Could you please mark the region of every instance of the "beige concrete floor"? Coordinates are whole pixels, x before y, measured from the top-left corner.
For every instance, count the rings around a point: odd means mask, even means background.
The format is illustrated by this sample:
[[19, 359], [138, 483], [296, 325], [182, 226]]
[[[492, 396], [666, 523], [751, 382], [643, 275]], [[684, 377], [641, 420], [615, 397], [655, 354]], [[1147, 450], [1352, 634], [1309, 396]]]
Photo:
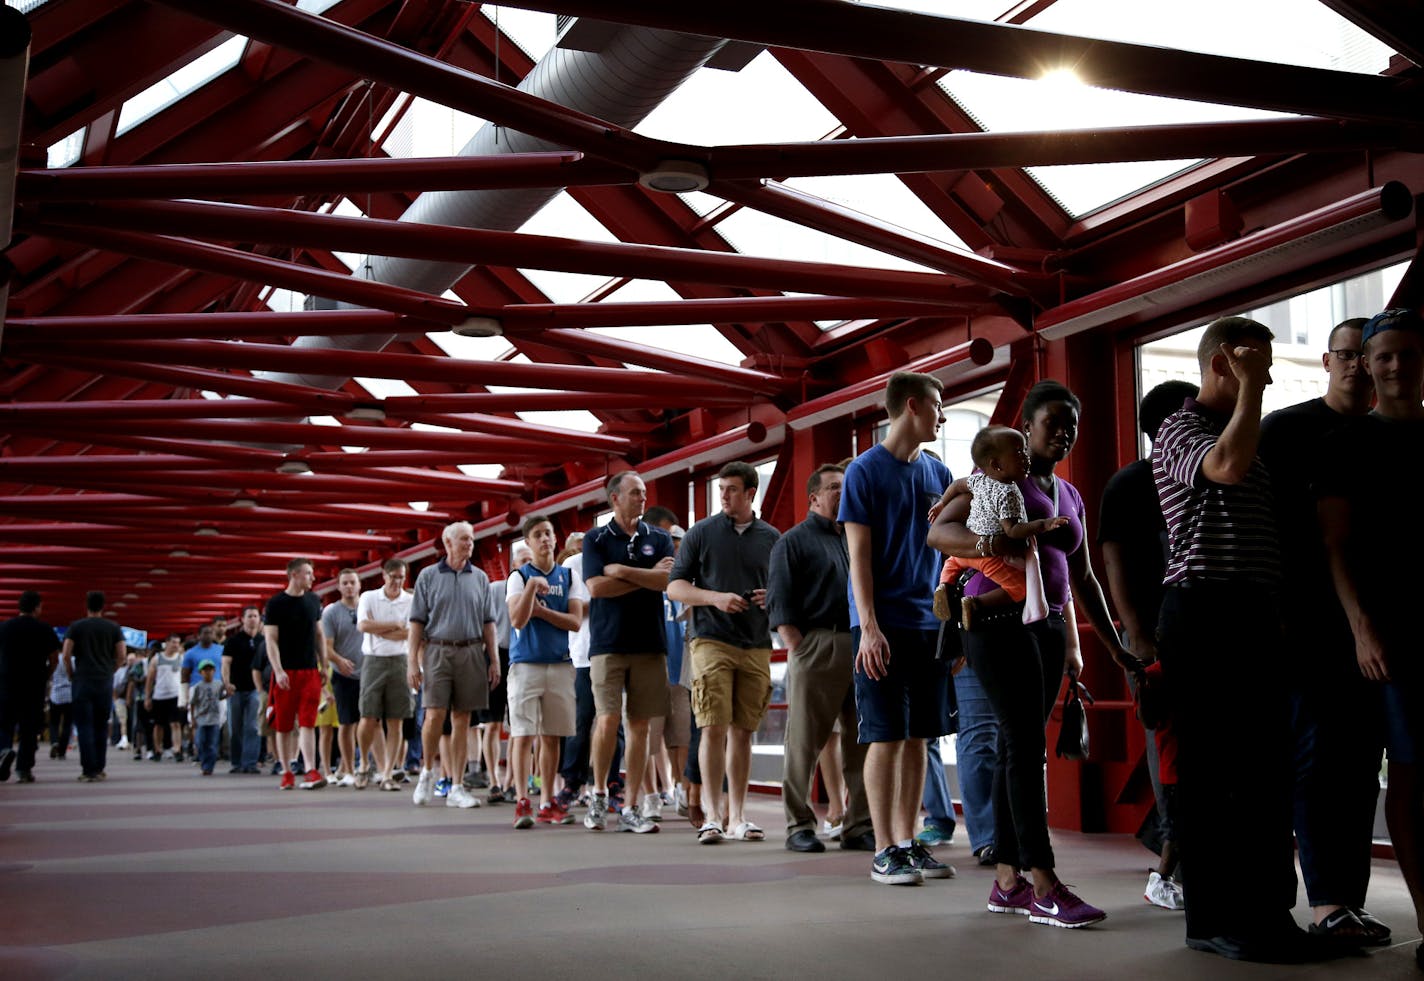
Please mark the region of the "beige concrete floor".
[[[1078, 978], [1209, 979], [1414, 978], [1414, 931], [1408, 897], [1392, 864], [1376, 861], [1369, 907], [1396, 928], [1397, 944], [1362, 957], [1304, 968], [1238, 964], [1183, 948], [1181, 915], [1148, 906], [1140, 896], [1152, 858], [1128, 837], [1055, 834], [1062, 877], [1110, 915], [1102, 926], [1076, 931], [1053, 929], [983, 909], [991, 878], [958, 844], [939, 851], [959, 868], [959, 878], [912, 887], [878, 886], [868, 878], [869, 856], [861, 853], [792, 854], [782, 847], [780, 802], [758, 799], [752, 814], [768, 831], [768, 842], [699, 846], [685, 821], [669, 820], [658, 835], [596, 834], [577, 826], [514, 831], [510, 805], [468, 811], [411, 805], [409, 795], [341, 789], [278, 793], [275, 778], [220, 774], [202, 779], [190, 764], [136, 762], [116, 753], [105, 784], [76, 784], [77, 762], [40, 760], [34, 785], [0, 784], [0, 979], [215, 978], [284, 979], [448, 977], [757, 979], [942, 977], [962, 981]], [[1249, 880], [1249, 841], [1242, 839], [1243, 884]]]

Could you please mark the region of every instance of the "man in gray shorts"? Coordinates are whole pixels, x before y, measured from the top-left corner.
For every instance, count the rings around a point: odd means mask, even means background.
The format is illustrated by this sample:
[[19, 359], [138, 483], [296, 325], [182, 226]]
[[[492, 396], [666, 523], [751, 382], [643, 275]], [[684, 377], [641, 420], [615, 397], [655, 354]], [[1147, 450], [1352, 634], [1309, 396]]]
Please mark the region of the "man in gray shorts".
[[401, 723], [413, 714], [413, 699], [408, 677], [407, 645], [412, 595], [403, 589], [408, 571], [404, 560], [390, 558], [383, 565], [384, 588], [363, 592], [357, 603], [357, 625], [364, 638], [360, 684], [358, 738], [363, 766], [356, 776], [355, 789], [365, 789], [376, 773], [375, 758], [380, 757], [381, 790], [393, 791], [400, 789], [392, 775], [400, 763], [397, 755], [401, 742]]
[[471, 808], [479, 804], [460, 782], [468, 753], [464, 733], [468, 730], [471, 712], [488, 706], [489, 689], [500, 682], [500, 666], [496, 654], [495, 611], [488, 576], [471, 562], [474, 545], [473, 527], [467, 522], [454, 522], [441, 534], [447, 557], [422, 570], [416, 580], [409, 624], [410, 686], [421, 687], [425, 714], [421, 734], [423, 751], [422, 768], [413, 797], [416, 806], [430, 802], [435, 776], [431, 766], [439, 751], [441, 731], [448, 712], [453, 731], [462, 735], [450, 740], [450, 758], [442, 763], [454, 781], [445, 803], [448, 807]]

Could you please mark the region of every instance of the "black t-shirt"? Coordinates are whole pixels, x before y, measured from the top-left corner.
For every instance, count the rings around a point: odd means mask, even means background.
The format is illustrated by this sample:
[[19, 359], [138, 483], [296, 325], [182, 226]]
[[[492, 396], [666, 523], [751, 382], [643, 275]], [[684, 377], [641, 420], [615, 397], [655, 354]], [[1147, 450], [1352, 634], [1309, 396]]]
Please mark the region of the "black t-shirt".
[[[1424, 483], [1424, 420], [1394, 420], [1372, 413], [1338, 428], [1321, 453], [1325, 465], [1316, 486], [1319, 497], [1344, 497], [1350, 504], [1348, 551], [1350, 563], [1361, 602], [1387, 643], [1406, 645], [1411, 659], [1417, 647], [1418, 621], [1417, 605], [1424, 594], [1424, 526], [1412, 516], [1411, 500]], [[1365, 476], [1366, 464], [1389, 463], [1387, 479], [1371, 479]]]
[[259, 651], [264, 652], [263, 661], [265, 665], [265, 639], [260, 631], [256, 636], [250, 636], [240, 629], [236, 634], [230, 635], [224, 643], [222, 657], [231, 659], [228, 678], [237, 692], [255, 691], [252, 673], [254, 664]]
[[1299, 626], [1318, 638], [1325, 616], [1332, 632], [1340, 633], [1347, 629], [1334, 589], [1316, 510], [1317, 484], [1322, 478], [1322, 466], [1336, 466], [1323, 453], [1341, 430], [1355, 421], [1331, 409], [1321, 397], [1270, 413], [1262, 421], [1258, 455], [1268, 469], [1280, 542], [1283, 578], [1282, 598], [1288, 627]]
[[32, 616], [18, 616], [0, 624], [0, 686], [6, 689], [30, 687], [42, 688], [49, 674], [49, 656], [60, 649], [61, 644], [53, 628], [46, 623]]
[[309, 591], [296, 598], [283, 591], [276, 594], [268, 601], [264, 618], [266, 627], [277, 627], [280, 659], [284, 671], [308, 669], [315, 669], [317, 665], [315, 646], [314, 625], [321, 619], [321, 605], [315, 594]]
[[1098, 542], [1114, 542], [1121, 551], [1131, 604], [1148, 635], [1155, 633], [1163, 595], [1163, 585], [1167, 564], [1167, 533], [1150, 460], [1137, 460], [1125, 466], [1110, 478], [1103, 491], [1098, 522]]
[[73, 679], [98, 680], [111, 680], [117, 668], [116, 646], [123, 642], [123, 635], [118, 626], [110, 621], [96, 617], [87, 617], [71, 624], [66, 633], [66, 639], [72, 642], [72, 653], [74, 662]]

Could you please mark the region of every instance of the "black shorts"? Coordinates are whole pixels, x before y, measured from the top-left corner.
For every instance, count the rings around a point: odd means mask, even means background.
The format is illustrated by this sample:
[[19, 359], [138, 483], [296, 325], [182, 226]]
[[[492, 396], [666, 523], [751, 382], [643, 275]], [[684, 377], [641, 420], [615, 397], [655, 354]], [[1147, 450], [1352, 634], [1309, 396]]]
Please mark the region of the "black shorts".
[[472, 724], [491, 723], [503, 723], [506, 715], [508, 686], [507, 681], [510, 662], [510, 654], [508, 648], [501, 648], [499, 652], [501, 672], [500, 683], [489, 692], [489, 703], [488, 708], [475, 711], [472, 715]]
[[360, 718], [359, 702], [361, 685], [359, 678], [349, 678], [337, 672], [333, 672], [331, 682], [340, 725], [353, 725], [359, 722]]
[[172, 698], [152, 700], [152, 708], [150, 713], [153, 725], [166, 726], [176, 723], [183, 723], [186, 719], [186, 712], [178, 708], [178, 699], [176, 696]]

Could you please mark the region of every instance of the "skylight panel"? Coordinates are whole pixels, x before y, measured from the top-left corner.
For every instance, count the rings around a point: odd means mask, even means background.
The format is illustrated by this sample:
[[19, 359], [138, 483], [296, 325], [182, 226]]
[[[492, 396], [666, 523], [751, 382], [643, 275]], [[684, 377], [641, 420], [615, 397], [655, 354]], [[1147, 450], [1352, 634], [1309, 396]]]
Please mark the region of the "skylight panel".
[[480, 13], [499, 28], [505, 37], [515, 42], [532, 60], [537, 61], [553, 48], [558, 34], [557, 15], [490, 4], [481, 4]]
[[465, 337], [449, 331], [426, 333], [427, 338], [449, 356], [463, 360], [478, 361], [493, 361], [501, 358], [512, 348], [508, 340], [502, 337]]
[[87, 127], [82, 127], [58, 142], [48, 147], [47, 154], [47, 167], [52, 170], [70, 166], [78, 161], [82, 154]]
[[165, 78], [126, 101], [121, 108], [116, 135], [121, 135], [233, 67], [240, 60], [248, 39], [240, 35], [234, 35], [216, 47], [194, 59]]
[[[409, 104], [399, 121], [381, 143], [381, 147], [390, 157], [405, 158], [440, 157], [458, 155], [485, 123], [483, 119], [417, 96], [409, 100]], [[388, 123], [389, 115], [376, 130], [379, 135]], [[401, 106], [404, 96], [394, 105]]]
[[[522, 233], [562, 237], [594, 242], [613, 243], [617, 241], [613, 234], [567, 193], [561, 192], [524, 224], [520, 229]], [[521, 268], [521, 272], [542, 292], [554, 302], [577, 302], [608, 282], [608, 276]]]
[[910, 232], [937, 240], [947, 246], [968, 249], [963, 240], [894, 174], [867, 174], [858, 175], [799, 178], [786, 181], [788, 186], [869, 215], [878, 220], [899, 226]]
[[748, 208], [744, 208], [719, 223], [718, 230], [738, 251], [749, 255], [780, 259], [791, 259], [885, 269], [926, 271], [926, 267], [877, 250]]
[[600, 420], [590, 412], [583, 410], [517, 411], [517, 417], [527, 422], [551, 428], [596, 434], [601, 425]]

